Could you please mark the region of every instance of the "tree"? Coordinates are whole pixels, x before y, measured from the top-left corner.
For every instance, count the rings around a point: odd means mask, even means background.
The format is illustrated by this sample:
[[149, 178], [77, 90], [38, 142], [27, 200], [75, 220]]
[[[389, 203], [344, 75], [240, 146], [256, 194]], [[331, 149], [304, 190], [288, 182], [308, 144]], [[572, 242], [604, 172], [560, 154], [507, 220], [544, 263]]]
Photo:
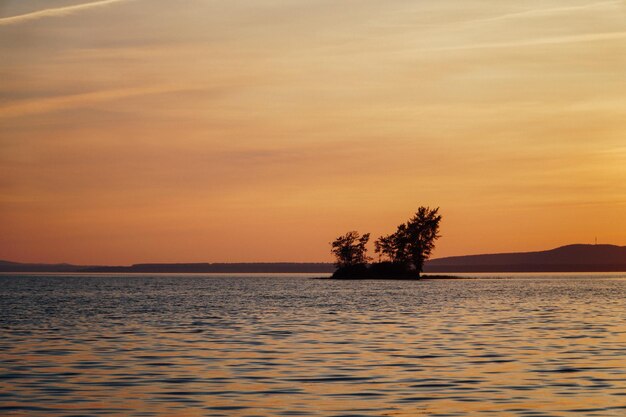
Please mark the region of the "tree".
[[375, 253], [377, 253], [388, 258], [389, 261], [393, 263], [399, 263], [400, 261], [399, 257], [401, 257], [400, 254], [404, 251], [399, 246], [401, 240], [396, 238], [396, 233], [386, 236], [382, 236], [374, 242], [375, 246]]
[[430, 256], [435, 246], [434, 241], [441, 236], [439, 234], [439, 224], [442, 217], [438, 213], [439, 208], [431, 209], [428, 207], [419, 207], [416, 213], [409, 221], [398, 226], [397, 231], [390, 235], [380, 237], [375, 243], [375, 251], [385, 256], [392, 262], [406, 265], [409, 268], [414, 270], [419, 276], [423, 270], [424, 263]]
[[336, 259], [335, 265], [339, 268], [344, 268], [365, 265], [371, 259], [367, 255], [367, 250], [366, 246], [371, 235], [367, 233], [361, 236], [357, 231], [351, 231], [341, 236], [331, 243], [332, 248], [331, 251]]

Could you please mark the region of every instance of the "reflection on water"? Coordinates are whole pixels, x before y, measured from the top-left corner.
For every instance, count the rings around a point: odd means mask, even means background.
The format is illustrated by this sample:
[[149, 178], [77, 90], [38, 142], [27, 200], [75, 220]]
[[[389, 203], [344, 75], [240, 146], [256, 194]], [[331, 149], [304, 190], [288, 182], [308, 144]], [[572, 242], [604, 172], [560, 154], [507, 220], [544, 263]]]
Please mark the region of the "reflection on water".
[[422, 416], [553, 416], [557, 415], [626, 416], [626, 274], [589, 276], [585, 275], [438, 281], [337, 281], [307, 279], [303, 276], [248, 277], [239, 276], [0, 276], [0, 415], [57, 416]]

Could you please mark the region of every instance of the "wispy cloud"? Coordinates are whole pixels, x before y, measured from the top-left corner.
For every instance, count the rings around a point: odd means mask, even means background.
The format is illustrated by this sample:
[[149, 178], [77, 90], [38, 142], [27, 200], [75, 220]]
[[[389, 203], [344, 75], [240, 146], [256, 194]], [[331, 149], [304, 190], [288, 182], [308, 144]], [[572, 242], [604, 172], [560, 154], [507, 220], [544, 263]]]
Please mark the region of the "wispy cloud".
[[583, 11], [596, 8], [604, 8], [624, 4], [623, 0], [614, 0], [608, 1], [575, 6], [571, 6], [533, 9], [517, 12], [510, 13], [489, 17], [465, 21], [460, 23], [462, 25], [467, 25], [480, 24], [499, 21], [503, 21], [513, 19], [538, 17], [562, 14]]
[[0, 107], [0, 119], [5, 118], [17, 117], [27, 115], [44, 113], [71, 108], [76, 108], [89, 105], [131, 97], [185, 91], [190, 91], [190, 87], [184, 87], [173, 85], [163, 85], [161, 86], [151, 86], [114, 89], [55, 97], [26, 100], [5, 105]]
[[116, 3], [119, 3], [128, 0], [101, 0], [93, 2], [73, 5], [62, 7], [45, 9], [31, 12], [19, 15], [0, 18], [0, 26], [16, 24], [48, 17], [55, 17], [64, 16], [85, 10], [105, 6]]
[[500, 42], [494, 42], [478, 43], [443, 47], [427, 48], [419, 50], [422, 52], [454, 51], [470, 50], [493, 49], [503, 48], [522, 47], [565, 44], [601, 41], [626, 39], [626, 31], [620, 31], [618, 32], [596, 33], [590, 34], [550, 37], [523, 40]]

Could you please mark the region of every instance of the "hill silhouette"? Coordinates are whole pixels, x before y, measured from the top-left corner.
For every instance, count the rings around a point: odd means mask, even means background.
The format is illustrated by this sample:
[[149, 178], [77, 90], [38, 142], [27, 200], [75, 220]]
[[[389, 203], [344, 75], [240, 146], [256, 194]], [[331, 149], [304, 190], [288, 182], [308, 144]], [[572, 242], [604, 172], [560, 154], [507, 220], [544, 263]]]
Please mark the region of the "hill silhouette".
[[0, 272], [65, 272], [88, 273], [319, 273], [323, 274], [334, 272], [334, 266], [330, 263], [291, 263], [287, 262], [267, 263], [160, 263], [138, 264], [127, 266], [86, 266], [67, 264], [53, 264], [21, 263], [6, 261], [0, 261]]
[[[456, 256], [428, 260], [423, 268], [425, 273], [454, 272], [595, 272], [626, 271], [626, 246], [574, 244], [544, 251]], [[0, 260], [0, 272], [66, 272], [103, 273], [309, 273], [331, 273], [336, 269], [332, 263], [162, 263], [138, 264], [127, 266], [91, 266], [64, 264], [20, 263]]]
[[425, 272], [595, 272], [626, 271], [626, 246], [604, 245], [573, 244], [545, 251], [457, 256], [434, 259], [427, 262], [424, 268]]
[[0, 260], [0, 272], [76, 272], [89, 267], [87, 266], [74, 265], [65, 263], [57, 264], [33, 263], [22, 263]]
[[290, 263], [286, 262], [282, 263], [185, 263], [163, 264], [159, 263], [141, 264], [136, 264], [129, 266], [103, 266], [86, 268], [81, 272], [119, 272], [130, 273], [134, 272], [139, 273], [325, 273], [332, 272], [334, 269], [331, 263]]

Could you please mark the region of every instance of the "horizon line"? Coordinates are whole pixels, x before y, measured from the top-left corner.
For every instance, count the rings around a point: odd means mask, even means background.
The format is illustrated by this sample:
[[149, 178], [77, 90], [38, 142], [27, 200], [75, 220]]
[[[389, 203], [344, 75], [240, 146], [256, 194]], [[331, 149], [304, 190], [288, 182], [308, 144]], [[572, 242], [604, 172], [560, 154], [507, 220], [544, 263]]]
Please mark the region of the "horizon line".
[[[0, 259], [0, 262], [28, 265], [50, 265], [58, 266], [62, 265], [95, 268], [99, 267], [116, 268], [124, 268], [142, 265], [223, 265], [274, 264], [335, 264], [331, 261], [199, 261], [193, 262], [175, 261], [171, 262], [155, 261], [148, 261], [136, 262], [128, 264], [87, 264], [68, 262], [63, 261], [58, 262], [20, 261], [5, 259]], [[431, 258], [427, 261], [459, 257], [498, 255], [544, 252], [572, 246], [609, 246], [622, 248], [626, 248], [626, 245], [620, 245], [609, 243], [573, 243], [558, 246], [547, 249], [520, 251], [500, 252], [490, 252], [459, 255], [451, 255]]]

